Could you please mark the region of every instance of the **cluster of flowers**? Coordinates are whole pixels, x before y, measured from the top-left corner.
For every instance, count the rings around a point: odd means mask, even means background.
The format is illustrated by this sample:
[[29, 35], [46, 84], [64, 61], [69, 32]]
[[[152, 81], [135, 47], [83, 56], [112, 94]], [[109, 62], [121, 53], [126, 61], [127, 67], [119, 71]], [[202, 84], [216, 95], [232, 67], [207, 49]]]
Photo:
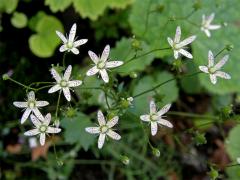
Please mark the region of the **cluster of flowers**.
[[[27, 136], [31, 136], [40, 135], [40, 144], [44, 146], [45, 142], [46, 134], [51, 133], [58, 133], [62, 130], [55, 124], [50, 127], [51, 115], [49, 112], [44, 118], [39, 109], [50, 104], [46, 101], [37, 101], [35, 97], [35, 93], [32, 91], [27, 94], [27, 102], [14, 102], [13, 104], [17, 107], [26, 109], [21, 118], [21, 123], [24, 123], [28, 119], [29, 115], [35, 128], [24, 133]], [[94, 66], [87, 71], [86, 75], [91, 76], [99, 73], [105, 83], [109, 83], [109, 77], [107, 71], [110, 68], [114, 68], [122, 65], [123, 61], [109, 61], [108, 57], [110, 52], [110, 46], [107, 44], [99, 58], [93, 51], [88, 51], [89, 56], [94, 63]], [[115, 140], [120, 140], [122, 137], [111, 129], [118, 123], [119, 118], [117, 115], [107, 122], [101, 110], [99, 110], [97, 114], [97, 118], [99, 125], [98, 127], [86, 127], [86, 132], [93, 134], [99, 134], [98, 143], [98, 148], [101, 149], [105, 141], [106, 135]], [[53, 93], [57, 91], [63, 92], [64, 95], [67, 101], [71, 101], [70, 88], [82, 85], [82, 80], [70, 80], [72, 68], [70, 64], [65, 71], [64, 75], [60, 75], [54, 68], [51, 69], [51, 73], [56, 82], [56, 84], [48, 90], [48, 93]], [[141, 115], [140, 119], [145, 122], [149, 123], [151, 127], [151, 135], [156, 135], [158, 129], [158, 125], [165, 126], [173, 129], [173, 125], [167, 120], [163, 119], [163, 115], [169, 111], [171, 104], [165, 105], [162, 109], [158, 111], [155, 103], [152, 99], [150, 102], [150, 114]], [[208, 66], [199, 66], [199, 69], [204, 72], [210, 74], [211, 83], [215, 84], [217, 81], [216, 76], [227, 79], [231, 79], [230, 75], [218, 70], [225, 64], [228, 59], [228, 55], [225, 56], [214, 66], [214, 57], [211, 51], [209, 51], [208, 58]], [[86, 43], [89, 40], [85, 39], [75, 40], [76, 30], [76, 23], [71, 28], [69, 35], [69, 37], [65, 36], [57, 30], [56, 33], [63, 42], [63, 45], [59, 48], [60, 52], [65, 52], [63, 51], [71, 52], [77, 55], [80, 51], [76, 48]], [[174, 52], [175, 59], [177, 59], [180, 53], [188, 58], [193, 58], [192, 54], [185, 50], [185, 46], [193, 42], [196, 38], [196, 36], [192, 36], [180, 42], [181, 34], [181, 28], [178, 26], [176, 30], [176, 34], [174, 40], [168, 37], [167, 39]], [[211, 35], [209, 30], [218, 29], [220, 25], [210, 25], [214, 17], [214, 13], [207, 17], [203, 16], [202, 26], [201, 30], [205, 32], [208, 37]], [[133, 101], [132, 97], [129, 101]]]

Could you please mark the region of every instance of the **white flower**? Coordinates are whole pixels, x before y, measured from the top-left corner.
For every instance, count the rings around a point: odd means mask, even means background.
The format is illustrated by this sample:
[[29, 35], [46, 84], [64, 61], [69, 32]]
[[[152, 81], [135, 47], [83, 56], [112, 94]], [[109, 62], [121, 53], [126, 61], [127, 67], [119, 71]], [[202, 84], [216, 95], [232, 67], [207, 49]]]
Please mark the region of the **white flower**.
[[114, 132], [111, 128], [117, 124], [118, 122], [119, 117], [117, 116], [114, 117], [110, 120], [106, 122], [103, 113], [99, 110], [97, 115], [98, 119], [99, 127], [88, 127], [84, 129], [89, 133], [94, 134], [99, 134], [98, 143], [98, 147], [100, 150], [103, 146], [105, 139], [106, 135], [110, 137], [115, 140], [120, 140], [121, 138], [121, 137], [118, 133]]
[[181, 29], [179, 25], [176, 30], [176, 32], [174, 40], [173, 40], [170, 38], [169, 37], [167, 38], [168, 42], [172, 48], [174, 52], [174, 58], [177, 59], [178, 59], [179, 55], [179, 53], [187, 57], [188, 58], [192, 59], [193, 58], [192, 54], [187, 51], [184, 49], [186, 45], [187, 45], [193, 42], [196, 38], [196, 36], [191, 36], [187, 38], [180, 42], [181, 34]]
[[208, 30], [216, 30], [222, 27], [219, 25], [211, 25], [212, 20], [213, 21], [215, 15], [213, 12], [211, 15], [206, 17], [203, 13], [202, 17], [202, 21], [201, 30], [208, 36], [206, 37], [210, 37], [211, 35], [210, 31]]
[[62, 90], [66, 99], [69, 101], [71, 100], [70, 88], [72, 87], [76, 87], [82, 84], [82, 81], [80, 80], [73, 80], [71, 81], [69, 80], [71, 75], [72, 67], [73, 66], [69, 65], [66, 70], [63, 76], [60, 76], [58, 72], [53, 68], [51, 69], [51, 73], [53, 77], [56, 81], [57, 83], [53, 87], [49, 89], [48, 93], [53, 93], [59, 90]]
[[199, 66], [199, 68], [202, 72], [207, 73], [210, 75], [210, 79], [213, 84], [216, 84], [217, 82], [217, 77], [220, 77], [226, 79], [231, 79], [231, 76], [228, 74], [224, 72], [218, 70], [222, 69], [221, 68], [227, 61], [229, 57], [230, 56], [226, 55], [215, 65], [214, 64], [214, 57], [212, 52], [210, 50], [208, 53], [208, 66]]
[[79, 49], [78, 51], [77, 47], [84, 44], [89, 40], [87, 39], [83, 39], [77, 40], [75, 39], [76, 31], [76, 24], [75, 22], [71, 28], [69, 35], [69, 37], [66, 36], [66, 38], [61, 32], [57, 31], [56, 32], [56, 33], [63, 42], [63, 44], [60, 48], [59, 51], [62, 52], [66, 51], [70, 52], [70, 51], [75, 54], [79, 54]]
[[36, 116], [32, 115], [30, 116], [31, 118], [32, 123], [34, 124], [35, 128], [24, 133], [25, 136], [34, 136], [40, 134], [40, 143], [43, 147], [44, 143], [45, 145], [46, 133], [58, 133], [62, 130], [59, 128], [51, 127], [49, 126], [51, 119], [51, 114], [49, 113], [45, 116], [44, 121], [39, 121], [39, 120]]
[[21, 120], [21, 124], [22, 124], [26, 121], [32, 111], [40, 120], [43, 120], [44, 118], [40, 112], [38, 108], [46, 106], [49, 104], [47, 101], [37, 101], [35, 98], [35, 93], [32, 91], [31, 91], [27, 94], [27, 98], [26, 102], [13, 102], [14, 106], [15, 106], [19, 108], [24, 108], [25, 110], [25, 111], [22, 116]]
[[122, 65], [124, 63], [121, 61], [116, 61], [106, 62], [108, 61], [108, 57], [110, 52], [110, 46], [108, 45], [107, 44], [103, 51], [101, 57], [98, 57], [94, 52], [90, 51], [88, 51], [88, 53], [92, 61], [94, 62], [95, 66], [88, 70], [86, 74], [87, 76], [91, 76], [96, 74], [99, 73], [100, 73], [101, 76], [105, 83], [107, 83], [109, 82], [109, 78], [108, 74], [106, 70], [109, 68], [114, 68]]
[[170, 109], [171, 105], [172, 104], [168, 104], [163, 107], [160, 111], [157, 111], [156, 105], [153, 100], [152, 102], [151, 100], [150, 105], [150, 114], [142, 115], [140, 117], [141, 120], [146, 122], [150, 122], [151, 126], [151, 133], [153, 136], [156, 135], [158, 127], [158, 123], [160, 125], [166, 126], [170, 128], [173, 128], [173, 126], [169, 121], [162, 118], [163, 113], [164, 114]]

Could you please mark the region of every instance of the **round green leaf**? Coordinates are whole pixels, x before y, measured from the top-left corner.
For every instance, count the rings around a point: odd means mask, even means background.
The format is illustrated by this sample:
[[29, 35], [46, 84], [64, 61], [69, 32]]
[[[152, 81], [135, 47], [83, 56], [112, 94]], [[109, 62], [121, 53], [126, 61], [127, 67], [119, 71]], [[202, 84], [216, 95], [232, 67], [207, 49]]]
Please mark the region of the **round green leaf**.
[[11, 19], [11, 23], [14, 27], [18, 28], [22, 28], [26, 27], [27, 23], [28, 20], [26, 15], [24, 13], [16, 12], [15, 12], [12, 17]]

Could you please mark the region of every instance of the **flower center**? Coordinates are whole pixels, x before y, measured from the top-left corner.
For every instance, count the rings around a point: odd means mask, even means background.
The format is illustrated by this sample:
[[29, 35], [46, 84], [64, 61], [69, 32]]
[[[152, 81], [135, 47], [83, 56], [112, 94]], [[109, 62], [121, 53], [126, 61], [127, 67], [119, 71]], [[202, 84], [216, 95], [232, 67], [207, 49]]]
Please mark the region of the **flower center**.
[[47, 126], [46, 125], [42, 125], [39, 127], [39, 131], [42, 133], [45, 133], [47, 130]]
[[106, 133], [108, 130], [109, 129], [108, 126], [104, 125], [100, 127], [101, 134], [102, 133]]
[[67, 45], [68, 50], [69, 49], [73, 48], [73, 43], [71, 42], [67, 42], [66, 47]]
[[101, 61], [97, 64], [97, 66], [99, 69], [103, 69], [105, 66], [105, 62]]
[[29, 109], [30, 108], [34, 108], [35, 106], [35, 101], [29, 101], [28, 104]]
[[60, 82], [60, 86], [62, 87], [66, 87], [67, 85], [67, 81], [63, 80]]
[[152, 121], [156, 121], [158, 119], [158, 115], [157, 114], [154, 114], [150, 115], [151, 122]]
[[208, 70], [210, 74], [214, 74], [216, 71], [217, 70], [213, 67], [209, 67], [211, 68], [208, 68]]

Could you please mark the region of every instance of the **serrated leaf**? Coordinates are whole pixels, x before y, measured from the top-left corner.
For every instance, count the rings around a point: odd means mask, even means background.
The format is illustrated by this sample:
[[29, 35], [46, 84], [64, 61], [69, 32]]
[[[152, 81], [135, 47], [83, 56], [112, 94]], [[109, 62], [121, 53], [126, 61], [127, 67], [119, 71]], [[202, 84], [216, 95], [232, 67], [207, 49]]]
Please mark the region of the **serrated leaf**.
[[73, 3], [76, 10], [83, 18], [89, 18], [92, 20], [96, 20], [99, 16], [103, 14], [105, 9], [108, 7], [115, 8], [124, 8], [129, 4], [133, 2], [133, 0], [117, 0], [119, 1], [113, 0], [103, 0], [105, 1], [94, 0], [88, 1], [90, 0], [74, 0]]
[[14, 27], [19, 28], [24, 28], [27, 24], [27, 20], [28, 22], [27, 16], [23, 13], [18, 12], [14, 12], [14, 13], [11, 19], [11, 23]]
[[[144, 53], [143, 51], [138, 51], [136, 54], [132, 48], [131, 43], [131, 39], [122, 38], [118, 43], [117, 41], [116, 47], [111, 50], [111, 52], [110, 56], [112, 60], [119, 60], [125, 62], [126, 62], [130, 59], [136, 55], [136, 56], [140, 56], [146, 52], [150, 51], [150, 49], [148, 45], [144, 42], [142, 42], [142, 44], [141, 48], [144, 49]], [[114, 71], [118, 72], [122, 75], [129, 75], [131, 72], [136, 71], [141, 71], [145, 69], [147, 65], [151, 64], [154, 58], [152, 54], [149, 54], [149, 55], [138, 58], [125, 65], [119, 67], [114, 70]]]
[[37, 56], [43, 58], [51, 57], [53, 54], [56, 48], [60, 42], [60, 39], [56, 36], [55, 32], [56, 30], [63, 31], [63, 27], [61, 23], [58, 19], [53, 16], [50, 16], [46, 15], [39, 19], [39, 21], [37, 22], [35, 30], [36, 30], [37, 34], [32, 35], [29, 39], [29, 45], [32, 52]]
[[68, 7], [69, 7], [72, 2], [72, 0], [45, 0], [45, 5], [48, 5], [52, 12], [63, 11]]
[[[144, 112], [147, 113], [149, 112], [149, 103], [150, 101], [156, 93], [160, 96], [162, 97], [161, 102], [158, 103], [159, 106], [163, 106], [174, 101], [178, 98], [178, 88], [176, 84], [176, 80], [174, 80], [170, 82], [166, 84], [165, 84], [154, 91], [151, 92], [143, 95], [136, 98], [134, 98], [134, 108], [133, 110], [139, 114], [144, 114]], [[133, 91], [133, 95], [135, 95], [152, 88], [157, 85], [166, 81], [173, 78], [173, 75], [170, 73], [165, 71], [163, 72], [158, 72], [154, 74], [146, 76], [140, 79], [136, 85], [135, 86]]]
[[92, 145], [94, 142], [95, 137], [91, 135], [85, 131], [85, 128], [91, 126], [92, 124], [89, 117], [86, 115], [80, 112], [78, 112], [76, 116], [73, 118], [69, 118], [65, 117], [65, 118], [61, 120], [61, 126], [64, 127], [65, 131], [64, 132], [65, 141], [71, 144], [76, 143], [80, 143], [86, 152], [91, 144]]

